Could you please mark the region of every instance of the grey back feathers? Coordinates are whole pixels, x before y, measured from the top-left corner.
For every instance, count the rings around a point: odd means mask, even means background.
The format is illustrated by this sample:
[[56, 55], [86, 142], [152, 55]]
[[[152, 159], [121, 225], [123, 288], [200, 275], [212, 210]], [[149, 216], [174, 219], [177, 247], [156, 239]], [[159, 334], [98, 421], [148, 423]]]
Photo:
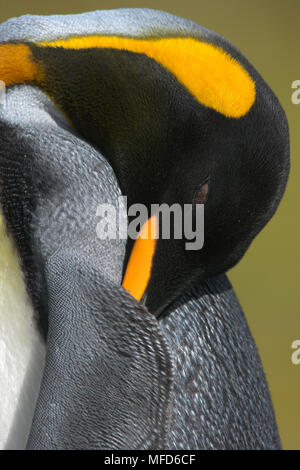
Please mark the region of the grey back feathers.
[[183, 297], [172, 307], [172, 311], [161, 322], [163, 330], [174, 359], [174, 384], [172, 414], [172, 425], [169, 432], [168, 444], [171, 448], [194, 449], [276, 449], [281, 447], [266, 380], [257, 350], [245, 318], [230, 283], [224, 274], [205, 282], [199, 283], [197, 287]]
[[211, 31], [193, 22], [173, 15], [165, 12], [145, 8], [141, 9], [125, 9], [97, 11], [89, 12], [83, 14], [65, 15], [40, 16], [36, 15], [26, 15], [19, 18], [13, 18], [7, 21], [0, 26], [1, 41], [13, 41], [17, 40], [36, 41], [50, 41], [59, 38], [65, 38], [70, 36], [91, 35], [95, 34], [127, 36], [140, 36], [151, 37], [162, 34], [167, 33], [171, 35], [195, 35], [204, 37], [208, 37], [214, 35]]

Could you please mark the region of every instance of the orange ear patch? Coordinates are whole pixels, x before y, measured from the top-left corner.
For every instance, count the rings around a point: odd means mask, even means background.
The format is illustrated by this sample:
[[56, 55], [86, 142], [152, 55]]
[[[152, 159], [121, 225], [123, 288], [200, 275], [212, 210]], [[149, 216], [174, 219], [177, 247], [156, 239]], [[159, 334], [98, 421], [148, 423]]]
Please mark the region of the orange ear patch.
[[24, 44], [13, 44], [8, 43], [0, 45], [0, 79], [4, 82], [6, 86], [28, 82], [39, 81], [42, 77], [42, 73], [34, 62], [30, 48]]
[[205, 43], [193, 38], [169, 38], [149, 39], [127, 38], [115, 36], [101, 36], [93, 35], [84, 37], [75, 37], [49, 42], [42, 42], [37, 45], [44, 47], [60, 47], [68, 49], [110, 48], [129, 51], [144, 54], [158, 62], [175, 76], [190, 92], [200, 103], [217, 111], [228, 117], [237, 118], [244, 116], [250, 109], [256, 100], [255, 84], [251, 77], [241, 64], [222, 49], [212, 44]]

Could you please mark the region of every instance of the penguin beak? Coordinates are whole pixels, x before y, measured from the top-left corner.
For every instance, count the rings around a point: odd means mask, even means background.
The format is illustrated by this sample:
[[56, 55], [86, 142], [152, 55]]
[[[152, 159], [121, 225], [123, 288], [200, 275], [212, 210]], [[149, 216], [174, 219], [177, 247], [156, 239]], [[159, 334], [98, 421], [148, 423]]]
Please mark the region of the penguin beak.
[[155, 214], [144, 223], [134, 244], [127, 266], [123, 280], [122, 285], [131, 295], [140, 302], [145, 293], [151, 277], [152, 262], [156, 248], [158, 236], [158, 217]]

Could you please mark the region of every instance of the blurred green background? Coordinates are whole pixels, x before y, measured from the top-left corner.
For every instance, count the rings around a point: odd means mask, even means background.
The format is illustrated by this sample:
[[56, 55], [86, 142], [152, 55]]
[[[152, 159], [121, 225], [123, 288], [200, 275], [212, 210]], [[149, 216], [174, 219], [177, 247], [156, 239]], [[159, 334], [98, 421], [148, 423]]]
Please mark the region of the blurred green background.
[[292, 82], [300, 79], [300, 0], [294, 0], [161, 0], [127, 1], [107, 0], [52, 0], [46, 3], [39, 0], [0, 0], [0, 21], [27, 13], [36, 14], [58, 14], [77, 13], [90, 10], [126, 7], [145, 7], [163, 10], [191, 19], [208, 28], [224, 36], [237, 46], [257, 69], [278, 96], [287, 114], [290, 126], [291, 148], [291, 174], [286, 194], [276, 215], [254, 242], [241, 262], [228, 274], [244, 310], [260, 352], [270, 387], [283, 446], [286, 449], [300, 449], [300, 367], [291, 363], [291, 343], [296, 339], [300, 339], [300, 296], [299, 273], [300, 258], [298, 244], [300, 239], [299, 207], [300, 153], [300, 105], [292, 104], [291, 97], [293, 91], [291, 87]]

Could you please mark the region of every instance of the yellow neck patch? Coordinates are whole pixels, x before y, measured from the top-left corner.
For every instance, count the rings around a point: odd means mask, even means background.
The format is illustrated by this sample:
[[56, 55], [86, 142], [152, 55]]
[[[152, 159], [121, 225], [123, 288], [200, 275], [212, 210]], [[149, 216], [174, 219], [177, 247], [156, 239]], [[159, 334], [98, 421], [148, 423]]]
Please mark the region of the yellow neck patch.
[[[194, 97], [202, 104], [228, 117], [237, 118], [244, 116], [251, 108], [255, 100], [255, 84], [247, 71], [243, 68], [241, 64], [222, 49], [211, 44], [204, 43], [192, 38], [174, 38], [146, 39], [126, 38], [115, 36], [95, 36], [77, 37], [54, 41], [37, 43], [38, 47], [59, 47], [70, 49], [110, 48], [144, 54], [153, 59], [172, 73], [181, 84], [185, 86]], [[40, 65], [35, 64], [29, 46], [22, 44], [12, 44], [8, 43], [0, 45], [0, 79], [4, 81], [7, 86], [20, 83], [35, 81], [39, 83], [43, 78], [43, 71]]]
[[133, 297], [140, 301], [146, 289], [150, 279], [153, 258], [155, 251], [158, 234], [158, 221], [157, 216], [152, 216], [142, 227], [138, 237], [134, 244], [122, 283], [123, 288], [127, 290]]

